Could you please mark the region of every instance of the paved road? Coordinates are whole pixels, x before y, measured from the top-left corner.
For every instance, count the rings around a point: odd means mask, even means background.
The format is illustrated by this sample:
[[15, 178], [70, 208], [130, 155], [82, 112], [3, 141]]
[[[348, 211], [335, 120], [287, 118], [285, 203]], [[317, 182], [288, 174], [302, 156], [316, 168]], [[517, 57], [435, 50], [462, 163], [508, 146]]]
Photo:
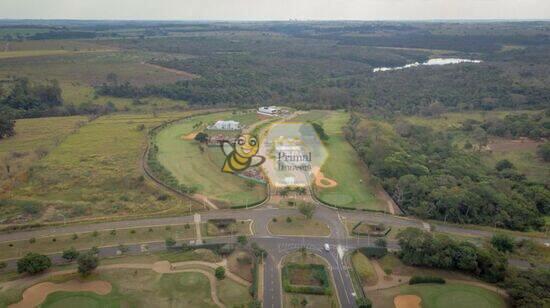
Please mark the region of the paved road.
[[[331, 233], [329, 237], [300, 237], [274, 236], [269, 233], [267, 226], [272, 217], [298, 214], [297, 209], [280, 209], [268, 204], [259, 208], [239, 210], [217, 210], [200, 214], [202, 219], [221, 218], [250, 219], [254, 221], [254, 234], [251, 239], [268, 251], [268, 257], [265, 261], [264, 282], [264, 307], [282, 307], [282, 299], [280, 270], [279, 266], [284, 256], [303, 247], [315, 252], [327, 260], [335, 283], [336, 291], [342, 307], [355, 307], [355, 299], [352, 294], [354, 289], [347, 268], [338, 252], [338, 247], [345, 251], [360, 247], [371, 246], [373, 242], [365, 238], [348, 238], [342, 219], [362, 220], [375, 223], [383, 223], [401, 227], [410, 227], [425, 228], [426, 224], [421, 220], [395, 216], [379, 213], [348, 211], [339, 211], [323, 206], [318, 206], [314, 214], [314, 218], [324, 221], [330, 227]], [[185, 216], [99, 223], [86, 225], [74, 225], [54, 227], [49, 228], [0, 234], [0, 241], [28, 240], [33, 237], [89, 232], [96, 230], [145, 227], [159, 225], [193, 223], [193, 216]], [[493, 233], [486, 231], [465, 229], [450, 225], [438, 225], [437, 230], [461, 235], [485, 237], [489, 237]], [[117, 256], [118, 246], [100, 248], [100, 257]], [[163, 241], [148, 243], [148, 251], [154, 252], [166, 249]], [[127, 254], [138, 254], [143, 253], [141, 244], [127, 245], [128, 250]], [[59, 254], [52, 254], [52, 260], [57, 264], [66, 263]], [[389, 241], [389, 249], [398, 249], [398, 243]], [[15, 268], [16, 260], [7, 261], [8, 268]], [[329, 252], [323, 250], [324, 243], [328, 243], [331, 248]], [[209, 241], [228, 242], [228, 237]], [[541, 241], [548, 241], [548, 239], [537, 239]]]

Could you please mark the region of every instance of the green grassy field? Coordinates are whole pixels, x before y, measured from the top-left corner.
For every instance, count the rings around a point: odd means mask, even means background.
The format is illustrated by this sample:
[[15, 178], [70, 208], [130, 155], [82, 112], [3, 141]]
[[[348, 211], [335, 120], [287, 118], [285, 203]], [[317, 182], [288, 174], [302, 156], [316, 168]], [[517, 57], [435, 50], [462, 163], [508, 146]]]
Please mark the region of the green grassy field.
[[508, 306], [505, 300], [496, 293], [483, 288], [464, 284], [454, 283], [448, 283], [443, 285], [429, 284], [407, 285], [378, 291], [367, 294], [373, 301], [373, 306], [377, 307], [386, 308], [394, 308], [393, 300], [395, 296], [402, 294], [418, 295], [421, 299], [421, 306], [429, 308], [469, 308], [473, 307], [480, 308], [503, 308]]
[[114, 307], [112, 308], [120, 307], [121, 302], [119, 296], [113, 295], [108, 295], [104, 296], [96, 294], [92, 292], [56, 292], [49, 295], [40, 307], [45, 308], [79, 307], [84, 308], [107, 308]]
[[[325, 130], [330, 139], [324, 143], [329, 155], [327, 161], [324, 163], [321, 169], [325, 176], [338, 182], [337, 187], [327, 188], [316, 188], [316, 193], [319, 199], [333, 205], [349, 207], [359, 209], [382, 210], [386, 208], [385, 202], [376, 197], [376, 188], [371, 185], [368, 171], [365, 165], [361, 161], [354, 149], [346, 140], [342, 131], [342, 127], [348, 122], [349, 114], [342, 112], [329, 112], [324, 115], [322, 123]], [[319, 119], [318, 114], [314, 117]]]
[[[330, 235], [330, 230], [328, 226], [323, 222], [315, 219], [307, 219], [303, 216], [280, 216], [276, 217], [276, 221], [269, 221], [268, 228], [270, 232], [276, 235], [293, 235], [298, 236], [302, 235], [321, 236], [326, 236]], [[291, 222], [287, 222], [287, 217], [291, 217]]]
[[256, 121], [256, 116], [251, 113], [234, 115], [230, 112], [225, 112], [195, 117], [169, 126], [158, 133], [155, 137], [155, 142], [159, 148], [158, 159], [161, 164], [174, 175], [179, 182], [186, 185], [197, 187], [198, 193], [204, 195], [221, 206], [249, 204], [263, 200], [266, 193], [265, 186], [259, 184], [252, 188], [247, 186], [247, 181], [234, 175], [221, 172], [224, 158], [220, 147], [203, 147], [205, 152], [201, 152], [198, 142], [191, 140], [183, 140], [182, 137], [187, 135], [194, 131], [193, 125], [198, 123], [209, 124], [217, 120], [224, 120], [233, 119], [241, 122], [246, 125]]
[[373, 285], [377, 283], [378, 278], [372, 265], [369, 260], [366, 256], [359, 252], [354, 252], [351, 259], [352, 261], [353, 267], [359, 276], [363, 285]]
[[190, 202], [166, 196], [161, 190], [144, 180], [140, 162], [147, 140], [147, 129], [164, 122], [184, 116], [183, 111], [156, 115], [146, 114], [120, 114], [104, 116], [97, 119], [80, 128], [78, 132], [70, 135], [47, 155], [33, 166], [28, 182], [16, 188], [12, 193], [12, 199], [29, 200], [40, 202], [44, 211], [49, 207], [51, 215], [42, 218], [46, 221], [62, 221], [64, 216], [69, 221], [73, 218], [98, 216], [123, 216], [159, 213], [189, 212]]

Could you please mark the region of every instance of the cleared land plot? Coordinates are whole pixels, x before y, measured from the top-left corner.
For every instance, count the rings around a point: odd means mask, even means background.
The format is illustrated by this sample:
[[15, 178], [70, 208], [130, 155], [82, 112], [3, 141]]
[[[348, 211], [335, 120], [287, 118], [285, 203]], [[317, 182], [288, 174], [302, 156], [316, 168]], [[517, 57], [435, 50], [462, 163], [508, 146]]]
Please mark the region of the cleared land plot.
[[228, 263], [228, 267], [230, 271], [234, 273], [240, 277], [252, 283], [253, 277], [253, 273], [252, 273], [254, 258], [249, 252], [242, 250], [235, 250], [227, 259]]
[[[276, 235], [291, 235], [300, 236], [304, 235], [319, 236], [326, 236], [330, 235], [330, 229], [327, 224], [323, 222], [316, 219], [307, 219], [303, 216], [277, 216], [275, 221], [270, 221], [268, 225], [268, 230], [272, 233]], [[290, 221], [286, 219], [290, 217]]]
[[79, 250], [88, 249], [94, 246], [115, 246], [121, 244], [139, 243], [143, 242], [162, 241], [169, 237], [179, 240], [190, 240], [195, 238], [195, 227], [193, 223], [188, 225], [180, 225], [144, 228], [127, 229], [109, 230], [105, 230], [94, 232], [78, 233], [75, 238], [75, 234], [69, 234], [54, 236], [41, 237], [34, 239], [34, 242], [28, 240], [11, 242], [0, 242], [0, 260], [18, 258], [24, 256], [26, 253], [38, 251], [42, 253], [51, 253], [60, 252], [72, 246]]
[[[196, 130], [193, 125], [210, 124], [218, 120], [234, 119], [248, 125], [255, 120], [255, 116], [248, 114], [238, 114], [234, 115], [230, 112], [224, 112], [195, 117], [173, 124], [162, 130], [155, 137], [155, 142], [159, 149], [157, 160], [182, 184], [198, 187], [197, 193], [206, 196], [212, 201], [222, 206], [251, 204], [263, 200], [266, 195], [266, 187], [261, 185], [248, 186], [246, 180], [235, 175], [221, 172], [223, 164], [223, 156], [219, 147], [200, 147], [198, 142], [193, 140], [185, 140], [181, 138]], [[208, 159], [211, 155], [219, 159]]]
[[429, 284], [407, 285], [378, 291], [367, 294], [372, 301], [374, 307], [389, 308], [394, 308], [394, 296], [403, 295], [418, 295], [421, 299], [420, 307], [449, 308], [469, 308], [473, 307], [480, 308], [503, 308], [508, 306], [505, 300], [497, 294], [491, 291], [479, 287], [456, 283], [448, 283], [443, 285], [435, 284]]
[[163, 122], [182, 117], [190, 113], [173, 113], [155, 115], [146, 114], [122, 114], [103, 116], [80, 128], [78, 132], [69, 136], [34, 167], [28, 182], [14, 190], [13, 198], [31, 199], [56, 208], [48, 220], [63, 221], [63, 214], [68, 220], [83, 216], [98, 216], [102, 215], [117, 216], [141, 215], [147, 213], [189, 212], [190, 201], [169, 197], [161, 190], [144, 180], [141, 164], [141, 158], [147, 142], [147, 130]]
[[324, 163], [321, 169], [325, 177], [336, 181], [339, 185], [329, 188], [316, 188], [316, 193], [318, 198], [323, 201], [333, 205], [359, 209], [380, 210], [386, 210], [386, 202], [377, 197], [377, 188], [370, 184], [370, 179], [368, 170], [353, 148], [346, 140], [341, 129], [347, 122], [349, 114], [342, 112], [328, 112], [325, 116], [321, 117], [324, 130], [330, 139], [324, 143], [329, 155], [328, 160]]

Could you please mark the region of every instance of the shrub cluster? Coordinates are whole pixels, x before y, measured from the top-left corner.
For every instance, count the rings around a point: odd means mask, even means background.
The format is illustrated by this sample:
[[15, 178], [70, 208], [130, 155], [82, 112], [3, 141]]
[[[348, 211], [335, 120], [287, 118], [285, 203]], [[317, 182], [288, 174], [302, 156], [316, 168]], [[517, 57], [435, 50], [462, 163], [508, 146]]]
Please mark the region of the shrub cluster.
[[428, 276], [413, 276], [409, 281], [409, 283], [410, 285], [417, 284], [429, 283], [444, 284], [446, 283], [445, 279], [441, 278], [442, 277]]
[[386, 247], [363, 247], [358, 249], [360, 252], [369, 258], [372, 258], [379, 259], [383, 257], [387, 254], [388, 251]]
[[[324, 266], [316, 264], [300, 264], [293, 263], [285, 265], [283, 269], [283, 279], [282, 277], [283, 288], [286, 292], [293, 293], [315, 294], [324, 295], [330, 295], [331, 293], [330, 285], [328, 275]], [[290, 280], [291, 272], [296, 269], [309, 269], [314, 277], [319, 280], [322, 284], [321, 286], [305, 285], [295, 285], [291, 284]]]

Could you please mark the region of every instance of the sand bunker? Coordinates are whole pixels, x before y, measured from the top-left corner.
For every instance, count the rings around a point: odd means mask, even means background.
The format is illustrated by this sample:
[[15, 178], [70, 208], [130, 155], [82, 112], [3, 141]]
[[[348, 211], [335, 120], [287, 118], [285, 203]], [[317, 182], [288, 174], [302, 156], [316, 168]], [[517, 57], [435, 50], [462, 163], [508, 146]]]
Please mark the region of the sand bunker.
[[192, 133], [185, 135], [181, 136], [181, 139], [184, 140], [194, 140], [194, 139], [198, 133], [199, 132], [192, 132]]
[[394, 298], [394, 304], [396, 308], [420, 308], [421, 298], [415, 295], [399, 295]]
[[313, 173], [315, 180], [315, 185], [321, 188], [329, 188], [337, 186], [338, 184], [336, 181], [325, 177], [318, 167], [314, 167], [313, 169]]
[[105, 295], [111, 292], [112, 288], [111, 283], [104, 281], [99, 281], [83, 282], [76, 280], [73, 280], [58, 284], [49, 282], [39, 283], [25, 290], [22, 295], [23, 299], [18, 303], [10, 305], [9, 308], [14, 308], [35, 307], [41, 304], [47, 297], [51, 293], [61, 291], [77, 292], [84, 291], [93, 292], [100, 295]]

